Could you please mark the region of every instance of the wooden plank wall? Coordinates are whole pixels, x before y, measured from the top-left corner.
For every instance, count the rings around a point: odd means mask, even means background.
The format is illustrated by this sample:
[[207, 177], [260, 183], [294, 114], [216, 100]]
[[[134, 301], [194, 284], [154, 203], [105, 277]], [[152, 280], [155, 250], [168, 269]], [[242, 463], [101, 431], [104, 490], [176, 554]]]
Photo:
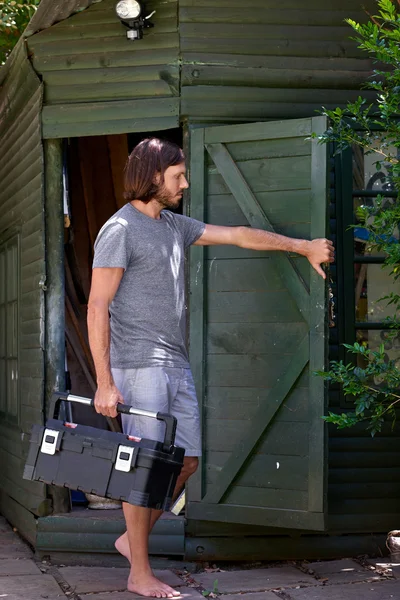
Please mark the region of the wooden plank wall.
[[[137, 43], [127, 41], [115, 16], [113, 0], [104, 1], [28, 39], [28, 44], [34, 68], [43, 78], [45, 85], [45, 106], [43, 114], [44, 137], [55, 137], [148, 131], [176, 126], [178, 119], [180, 58], [182, 63], [180, 117], [195, 122], [238, 122], [310, 116], [323, 105], [333, 107], [356, 96], [373, 65], [350, 39], [351, 30], [344, 22], [345, 18], [366, 19], [361, 3], [373, 12], [374, 0], [327, 0], [322, 4], [316, 0], [308, 0], [301, 8], [296, 0], [249, 0], [244, 9], [242, 0], [179, 0], [179, 33], [178, 37], [177, 0], [153, 0], [148, 9], [156, 8], [155, 29], [146, 31], [145, 39]], [[374, 441], [361, 431], [330, 431], [329, 528], [332, 532], [365, 531], [385, 531], [397, 524], [400, 463], [399, 436], [388, 429]], [[339, 395], [331, 394], [331, 407], [340, 408]], [[34, 390], [25, 397], [33, 399]], [[337, 338], [332, 348], [340, 342]]]
[[[348, 17], [358, 20], [367, 20], [364, 7], [372, 13], [376, 6], [375, 1], [345, 0], [328, 0], [322, 4], [314, 0], [309, 0], [301, 6], [294, 0], [249, 0], [244, 9], [240, 0], [179, 0], [179, 24], [182, 62], [181, 115], [191, 122], [235, 122], [311, 116], [323, 105], [333, 108], [359, 95], [359, 87], [374, 66], [350, 39], [353, 30], [343, 21]], [[392, 432], [388, 423], [382, 435], [373, 440], [362, 428], [340, 431], [331, 427], [329, 439], [329, 531], [333, 533], [348, 532], [383, 532], [393, 528], [399, 517], [398, 498], [400, 490], [398, 479], [400, 471], [399, 432], [398, 427]], [[197, 522], [195, 527], [197, 535], [222, 532], [223, 524]], [[331, 223], [333, 235], [336, 227], [335, 188], [335, 174], [332, 168], [332, 190]], [[337, 359], [340, 340], [336, 328], [331, 335], [330, 356]], [[333, 390], [330, 395], [330, 405], [333, 410], [342, 411], [338, 390]], [[268, 530], [259, 529], [257, 535], [266, 535]], [[302, 235], [300, 230], [292, 233]]]
[[[33, 513], [41, 514], [45, 497], [45, 488], [43, 484], [22, 480], [22, 472], [27, 450], [27, 436], [32, 424], [43, 422], [44, 344], [44, 303], [43, 290], [46, 275], [45, 260], [43, 199], [43, 156], [40, 127], [40, 112], [42, 101], [42, 86], [27, 58], [24, 44], [20, 42], [7, 65], [8, 72], [0, 92], [0, 214], [0, 238], [6, 237], [11, 232], [19, 236], [20, 251], [19, 258], [19, 391], [19, 413], [17, 421], [10, 422], [7, 414], [0, 414], [0, 462], [3, 471], [0, 479], [1, 499], [9, 497]], [[19, 511], [6, 512], [10, 502], [1, 503], [0, 509], [14, 523]]]
[[249, 0], [246, 4], [239, 0], [179, 0], [179, 24], [182, 64], [181, 114], [193, 121], [238, 122], [271, 119], [309, 117], [324, 105], [332, 108], [358, 96], [360, 83], [364, 81], [373, 65], [350, 39], [352, 30], [343, 20], [348, 17], [360, 20], [366, 19], [363, 7], [375, 9], [374, 0], [327, 0], [323, 3], [313, 0], [301, 3], [295, 0]]
[[179, 43], [177, 27], [177, 0], [152, 0], [147, 5], [148, 11], [157, 10], [152, 20], [156, 23], [154, 29], [146, 29], [144, 40], [132, 42], [126, 39], [125, 30], [115, 13], [115, 1], [105, 0], [91, 6], [85, 10], [27, 39], [29, 50], [34, 68], [44, 80], [45, 86], [43, 117], [43, 138], [101, 135], [165, 129], [177, 126], [179, 106]]

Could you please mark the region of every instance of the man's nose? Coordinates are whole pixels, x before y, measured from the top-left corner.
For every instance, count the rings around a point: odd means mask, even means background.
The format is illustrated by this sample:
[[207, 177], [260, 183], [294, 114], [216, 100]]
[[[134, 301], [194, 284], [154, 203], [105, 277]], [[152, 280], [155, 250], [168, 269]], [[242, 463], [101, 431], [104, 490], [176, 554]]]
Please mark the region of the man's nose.
[[180, 185], [181, 189], [187, 189], [189, 186], [189, 184], [186, 178], [186, 176], [185, 178], [183, 175], [182, 180]]

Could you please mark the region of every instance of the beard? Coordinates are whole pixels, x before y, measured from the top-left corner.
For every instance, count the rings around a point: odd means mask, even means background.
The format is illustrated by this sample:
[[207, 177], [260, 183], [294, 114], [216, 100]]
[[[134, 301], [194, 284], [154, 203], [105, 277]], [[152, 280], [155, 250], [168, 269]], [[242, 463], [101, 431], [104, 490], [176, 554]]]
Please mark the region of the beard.
[[174, 209], [178, 208], [182, 198], [181, 194], [177, 195], [172, 194], [163, 184], [157, 191], [154, 198], [162, 207], [164, 209], [174, 210]]

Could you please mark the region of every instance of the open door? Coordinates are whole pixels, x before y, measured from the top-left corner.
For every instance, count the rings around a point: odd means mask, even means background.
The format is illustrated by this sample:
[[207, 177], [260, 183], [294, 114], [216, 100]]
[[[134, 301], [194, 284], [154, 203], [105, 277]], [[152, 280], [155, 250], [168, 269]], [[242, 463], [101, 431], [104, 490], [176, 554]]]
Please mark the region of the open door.
[[[326, 467], [324, 411], [325, 407], [325, 387], [322, 379], [313, 375], [314, 371], [324, 368], [327, 349], [326, 323], [327, 311], [326, 284], [303, 257], [275, 252], [256, 252], [228, 246], [195, 247], [191, 248], [190, 273], [190, 356], [202, 413], [203, 453], [198, 472], [188, 485], [187, 518], [317, 531], [325, 529], [325, 475]], [[326, 130], [325, 117], [298, 120], [191, 129], [191, 216], [212, 224], [236, 226], [244, 225], [272, 231], [293, 237], [309, 239], [327, 236], [327, 147], [305, 140], [312, 133]]]

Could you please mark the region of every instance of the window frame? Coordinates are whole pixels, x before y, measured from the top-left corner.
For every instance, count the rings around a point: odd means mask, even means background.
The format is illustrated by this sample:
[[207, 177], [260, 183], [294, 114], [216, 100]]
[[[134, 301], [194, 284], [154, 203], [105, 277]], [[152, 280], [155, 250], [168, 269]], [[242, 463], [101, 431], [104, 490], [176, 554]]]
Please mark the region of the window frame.
[[[6, 325], [7, 311], [5, 310], [3, 326], [5, 330], [4, 336], [5, 348], [5, 353], [4, 357], [6, 362], [5, 375], [6, 373], [6, 382], [5, 411], [0, 405], [0, 414], [2, 422], [8, 425], [15, 427], [19, 426], [20, 422], [20, 374], [21, 368], [20, 345], [20, 338], [21, 326], [20, 321], [21, 299], [21, 237], [19, 228], [13, 228], [0, 235], [0, 255], [3, 251], [5, 255], [8, 247], [16, 246], [16, 264], [11, 268], [16, 268], [16, 300], [17, 304], [16, 313], [16, 355], [12, 360], [16, 360], [17, 368], [16, 410], [15, 415], [9, 411], [8, 379], [7, 376], [8, 329]], [[8, 305], [7, 294], [7, 283], [8, 277], [6, 260], [5, 267], [4, 306]]]
[[[357, 256], [355, 252], [353, 231], [350, 227], [354, 222], [354, 197], [375, 197], [379, 194], [388, 197], [398, 197], [395, 192], [374, 192], [367, 190], [353, 189], [353, 161], [352, 148], [345, 150], [335, 157], [335, 166], [337, 186], [336, 192], [337, 220], [337, 246], [336, 250], [337, 262], [338, 308], [338, 325], [339, 359], [346, 363], [355, 362], [355, 357], [342, 344], [355, 344], [357, 330], [371, 331], [391, 329], [388, 323], [380, 321], [356, 321], [354, 264], [384, 264], [384, 257], [364, 256]], [[347, 399], [341, 390], [340, 405], [346, 409], [353, 404], [352, 399]]]

